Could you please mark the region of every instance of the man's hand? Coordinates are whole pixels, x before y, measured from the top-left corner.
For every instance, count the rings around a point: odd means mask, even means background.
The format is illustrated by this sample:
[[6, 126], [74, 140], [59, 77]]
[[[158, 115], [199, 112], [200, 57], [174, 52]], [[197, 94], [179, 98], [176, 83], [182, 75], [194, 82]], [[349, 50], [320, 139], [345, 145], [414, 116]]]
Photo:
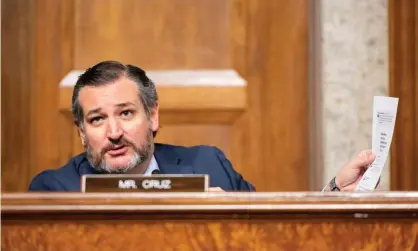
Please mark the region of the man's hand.
[[222, 188], [218, 187], [210, 187], [208, 190], [208, 192], [224, 192], [224, 190]]
[[[369, 166], [372, 164], [376, 157], [374, 153], [370, 150], [365, 150], [361, 152], [339, 171], [336, 177], [335, 181], [338, 188], [342, 191], [349, 191], [351, 192], [355, 190], [363, 175]], [[380, 178], [379, 181], [380, 183]]]

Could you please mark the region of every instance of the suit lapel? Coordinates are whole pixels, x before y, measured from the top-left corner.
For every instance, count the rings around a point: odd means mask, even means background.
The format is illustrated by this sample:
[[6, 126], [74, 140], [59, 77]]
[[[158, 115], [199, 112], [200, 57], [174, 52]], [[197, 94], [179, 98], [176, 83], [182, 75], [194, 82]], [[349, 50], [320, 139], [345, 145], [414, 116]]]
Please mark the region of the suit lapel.
[[162, 144], [155, 143], [155, 147], [154, 154], [160, 170], [162, 174], [193, 174], [194, 172], [192, 165], [182, 164], [182, 160], [178, 154], [175, 151], [174, 147]]

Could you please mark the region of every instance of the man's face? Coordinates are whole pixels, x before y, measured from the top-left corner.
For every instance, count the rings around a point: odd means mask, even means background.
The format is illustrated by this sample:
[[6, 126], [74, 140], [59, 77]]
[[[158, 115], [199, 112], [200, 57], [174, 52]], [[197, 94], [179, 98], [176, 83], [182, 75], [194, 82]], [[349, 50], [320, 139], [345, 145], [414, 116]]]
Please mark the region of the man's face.
[[138, 166], [143, 163], [148, 163], [153, 151], [153, 140], [152, 131], [158, 130], [158, 105], [152, 112], [148, 119], [145, 110], [139, 98], [138, 89], [135, 82], [125, 77], [123, 77], [116, 81], [99, 87], [86, 87], [82, 88], [79, 94], [79, 102], [82, 108], [84, 116], [83, 129], [79, 128], [80, 137], [86, 150], [89, 161], [96, 170], [109, 173], [124, 173]]

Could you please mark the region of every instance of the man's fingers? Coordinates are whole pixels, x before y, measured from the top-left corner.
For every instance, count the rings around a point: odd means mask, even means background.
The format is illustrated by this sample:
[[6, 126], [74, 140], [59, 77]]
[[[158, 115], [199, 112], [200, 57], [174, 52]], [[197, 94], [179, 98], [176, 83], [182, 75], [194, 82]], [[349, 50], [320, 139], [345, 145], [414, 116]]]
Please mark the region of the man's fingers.
[[370, 150], [365, 150], [361, 152], [353, 159], [353, 162], [351, 163], [357, 167], [367, 167], [372, 164], [376, 157], [374, 153]]

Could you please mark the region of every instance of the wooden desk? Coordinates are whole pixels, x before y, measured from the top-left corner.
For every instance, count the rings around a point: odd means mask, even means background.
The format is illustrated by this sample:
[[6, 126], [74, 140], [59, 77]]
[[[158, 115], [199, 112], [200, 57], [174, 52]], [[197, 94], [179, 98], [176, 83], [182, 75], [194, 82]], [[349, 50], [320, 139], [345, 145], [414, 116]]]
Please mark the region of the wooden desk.
[[24, 194], [2, 194], [2, 250], [139, 250], [288, 250], [336, 250], [418, 250], [418, 193], [377, 193], [338, 193], [192, 193], [170, 194], [80, 194], [76, 193]]

